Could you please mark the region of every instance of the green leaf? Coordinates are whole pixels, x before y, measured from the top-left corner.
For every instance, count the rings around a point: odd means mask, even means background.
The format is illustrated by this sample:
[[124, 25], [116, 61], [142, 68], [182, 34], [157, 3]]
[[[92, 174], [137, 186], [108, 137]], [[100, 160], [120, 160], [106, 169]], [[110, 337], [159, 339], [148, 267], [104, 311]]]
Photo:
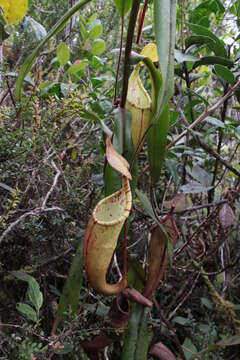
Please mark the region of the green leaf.
[[167, 104], [164, 109], [159, 118], [157, 122], [153, 124], [148, 133], [147, 142], [148, 158], [151, 176], [152, 183], [153, 187], [159, 179], [165, 155], [165, 149], [167, 140], [167, 136], [169, 123], [170, 118], [169, 105]]
[[27, 293], [29, 301], [33, 304], [37, 311], [38, 310], [41, 308], [41, 307], [43, 303], [43, 296], [38, 283], [35, 279], [35, 278], [28, 274], [24, 272], [20, 271], [10, 271], [9, 273], [16, 277], [18, 279], [24, 281], [28, 283], [28, 289]]
[[132, 0], [114, 0], [115, 5], [121, 17], [122, 17], [131, 9], [132, 5]]
[[164, 227], [155, 215], [151, 204], [149, 200], [146, 195], [141, 192], [140, 190], [136, 189], [135, 191], [138, 198], [146, 212], [158, 225], [160, 228], [164, 236], [166, 242], [168, 253], [168, 257], [170, 268], [172, 267], [173, 250], [173, 246], [171, 240], [170, 240], [166, 231]]
[[195, 346], [192, 342], [190, 338], [185, 338], [184, 343], [182, 345], [183, 351], [184, 349], [184, 354], [187, 360], [189, 360], [193, 355], [197, 353], [197, 348]]
[[199, 66], [206, 65], [213, 65], [218, 64], [230, 67], [231, 67], [235, 64], [233, 62], [225, 58], [217, 56], [205, 56], [207, 57], [203, 57], [199, 60], [194, 63], [192, 70]]
[[102, 39], [95, 39], [92, 44], [91, 49], [91, 53], [94, 55], [98, 56], [100, 55], [105, 51], [106, 45], [105, 41]]
[[228, 83], [232, 85], [234, 84], [235, 80], [234, 74], [226, 67], [218, 64], [214, 66], [214, 69], [218, 77]]
[[121, 360], [140, 360], [147, 359], [147, 354], [149, 345], [151, 338], [151, 334], [148, 329], [148, 322], [147, 324], [150, 309], [145, 307], [139, 304], [136, 304], [134, 310], [132, 311], [130, 319], [128, 324], [128, 328], [124, 336], [124, 340], [122, 353]]
[[134, 157], [135, 151], [132, 139], [131, 124], [132, 119], [130, 111], [124, 110], [125, 115], [124, 118], [124, 145], [123, 154], [124, 158], [128, 161], [131, 167], [131, 171], [132, 179], [130, 183], [132, 194], [132, 196], [134, 196], [137, 183], [138, 179], [138, 162], [136, 158], [134, 159], [134, 163], [132, 163]]
[[177, 317], [174, 317], [172, 321], [177, 324], [179, 324], [183, 326], [189, 325], [189, 320], [190, 319], [179, 316], [175, 316]]
[[11, 274], [18, 279], [24, 281], [28, 282], [32, 279], [35, 279], [32, 276], [25, 272], [21, 271], [9, 271], [10, 275]]
[[[105, 196], [107, 196], [113, 193], [121, 188], [122, 183], [121, 179], [121, 175], [115, 170], [107, 163], [105, 168], [104, 175], [104, 186]], [[114, 114], [114, 133], [112, 141], [114, 147], [117, 152], [121, 155], [123, 155], [123, 134], [122, 119], [120, 109], [119, 110], [118, 108]]]
[[213, 309], [213, 305], [211, 301], [207, 298], [205, 297], [201, 297], [201, 304], [207, 308], [207, 309], [211, 310]]
[[19, 303], [17, 306], [17, 309], [30, 320], [34, 322], [37, 322], [37, 316], [36, 312], [32, 307], [27, 304], [23, 303]]
[[88, 60], [82, 60], [81, 62], [72, 64], [68, 69], [67, 68], [66, 74], [74, 74], [80, 71], [85, 70], [85, 69], [88, 64]]
[[28, 289], [27, 296], [28, 294], [29, 301], [33, 304], [37, 311], [38, 310], [41, 308], [41, 307], [43, 303], [43, 296], [40, 290], [40, 288], [38, 282], [33, 278], [31, 278], [28, 283], [29, 284]]
[[61, 65], [63, 66], [67, 64], [70, 58], [70, 53], [68, 47], [65, 42], [63, 42], [59, 44], [57, 50], [57, 57], [60, 64]]
[[218, 44], [216, 44], [215, 39], [214, 41], [211, 37], [202, 35], [194, 35], [189, 37], [188, 37], [185, 42], [186, 48], [188, 48], [193, 45], [201, 46], [205, 45], [206, 46], [211, 50], [213, 51], [216, 56], [221, 56], [222, 52], [222, 51], [221, 47], [220, 50]]
[[217, 55], [223, 57], [223, 58], [227, 58], [227, 52], [225, 48], [224, 42], [221, 40], [214, 34], [209, 30], [206, 27], [195, 24], [189, 24], [190, 29], [196, 34], [206, 36], [210, 38], [214, 41], [216, 45], [214, 53], [216, 51], [217, 51]]
[[64, 313], [70, 308], [73, 313], [76, 314], [78, 306], [79, 298], [82, 285], [83, 269], [83, 241], [81, 240], [76, 253], [73, 259], [69, 272], [68, 277], [65, 283], [62, 294], [60, 298], [58, 309], [58, 315], [60, 320], [64, 320]]
[[103, 27], [100, 20], [97, 19], [92, 22], [91, 23], [89, 27], [89, 37], [92, 41], [93, 40], [97, 38], [100, 37], [103, 31]]
[[139, 259], [134, 259], [130, 258], [127, 260], [129, 260], [127, 276], [127, 280], [128, 286], [134, 288], [140, 292], [142, 292], [143, 288], [143, 283], [140, 279], [139, 277], [140, 275], [142, 279], [145, 279], [145, 273], [141, 263]]
[[154, 0], [154, 19], [155, 35], [157, 46], [159, 59], [159, 63], [163, 82], [161, 91], [160, 96], [157, 102], [157, 111], [156, 118], [158, 119], [165, 107], [168, 101], [172, 95], [174, 90], [174, 53], [175, 45], [176, 23], [177, 0], [163, 0], [165, 1]]
[[47, 42], [54, 36], [58, 34], [64, 27], [65, 25], [72, 16], [80, 9], [85, 5], [91, 1], [92, 0], [81, 0], [75, 4], [72, 8], [67, 11], [64, 15], [53, 27], [46, 36], [39, 44], [34, 50], [27, 58], [21, 67], [19, 73], [16, 85], [16, 97], [19, 102], [21, 99], [21, 95], [23, 83], [24, 79], [30, 70], [34, 62]]
[[208, 117], [207, 117], [205, 121], [210, 124], [216, 127], [223, 128], [225, 128], [225, 124], [220, 120], [216, 118], [210, 116]]

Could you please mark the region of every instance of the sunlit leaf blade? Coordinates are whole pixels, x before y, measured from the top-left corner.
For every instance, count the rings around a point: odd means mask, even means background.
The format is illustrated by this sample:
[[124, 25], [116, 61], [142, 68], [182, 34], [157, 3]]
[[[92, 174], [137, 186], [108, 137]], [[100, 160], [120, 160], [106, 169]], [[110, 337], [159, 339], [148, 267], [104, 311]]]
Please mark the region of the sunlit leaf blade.
[[83, 269], [83, 241], [81, 240], [76, 253], [73, 259], [69, 272], [68, 277], [65, 283], [60, 299], [58, 309], [58, 315], [60, 320], [63, 320], [65, 316], [65, 312], [71, 309], [72, 313], [75, 314], [77, 313], [79, 298], [82, 285]]
[[19, 73], [16, 85], [16, 97], [19, 102], [21, 99], [21, 95], [23, 83], [24, 79], [30, 70], [34, 62], [47, 42], [54, 36], [58, 34], [64, 27], [65, 25], [68, 21], [73, 15], [76, 12], [89, 2], [92, 0], [82, 0], [78, 2], [72, 7], [72, 8], [68, 10], [64, 16], [60, 19], [48, 33], [46, 36], [39, 44], [34, 50], [27, 58], [21, 67]]
[[155, 34], [157, 45], [160, 66], [163, 82], [160, 99], [158, 101], [157, 108], [157, 112], [152, 122], [156, 122], [159, 117], [161, 113], [164, 109], [166, 104], [172, 95], [174, 88], [174, 54], [175, 44], [176, 22], [177, 0], [163, 0], [165, 1], [154, 0], [154, 22]]

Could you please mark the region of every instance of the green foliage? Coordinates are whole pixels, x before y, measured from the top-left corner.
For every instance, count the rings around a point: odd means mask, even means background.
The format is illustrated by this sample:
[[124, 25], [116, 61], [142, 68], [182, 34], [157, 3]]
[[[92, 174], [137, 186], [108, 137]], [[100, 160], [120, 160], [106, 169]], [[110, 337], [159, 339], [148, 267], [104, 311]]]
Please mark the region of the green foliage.
[[74, 315], [77, 311], [78, 303], [82, 285], [83, 263], [83, 243], [81, 240], [71, 266], [67, 280], [64, 286], [62, 294], [59, 301], [58, 311], [58, 315], [60, 320], [64, 319], [64, 313], [70, 308]]
[[123, 18], [124, 14], [126, 14], [131, 8], [132, 4], [132, 0], [114, 0], [114, 2], [121, 17], [122, 16]]
[[30, 320], [36, 323], [39, 319], [39, 311], [41, 308], [43, 304], [43, 295], [40, 289], [38, 282], [31, 276], [30, 275], [19, 272], [13, 272], [11, 273], [22, 280], [27, 281], [28, 283], [27, 298], [31, 305], [31, 306], [25, 303], [20, 303], [17, 305], [17, 309]]
[[37, 47], [29, 56], [25, 61], [20, 70], [16, 87], [16, 95], [19, 101], [21, 100], [21, 93], [24, 79], [30, 70], [35, 60], [40, 53], [42, 49], [45, 45], [54, 35], [58, 34], [73, 15], [76, 12], [91, 0], [82, 0], [84, 1], [80, 1], [73, 6], [57, 23], [52, 29], [40, 43]]
[[63, 42], [59, 44], [57, 50], [57, 57], [60, 64], [60, 65], [64, 65], [63, 66], [67, 64], [70, 58], [70, 53], [68, 48], [66, 44], [66, 43]]
[[122, 355], [121, 360], [138, 360], [146, 358], [149, 344], [151, 337], [147, 324], [147, 321], [149, 313], [149, 308], [145, 308], [138, 304], [132, 309], [131, 319], [129, 320], [128, 329], [125, 333]]

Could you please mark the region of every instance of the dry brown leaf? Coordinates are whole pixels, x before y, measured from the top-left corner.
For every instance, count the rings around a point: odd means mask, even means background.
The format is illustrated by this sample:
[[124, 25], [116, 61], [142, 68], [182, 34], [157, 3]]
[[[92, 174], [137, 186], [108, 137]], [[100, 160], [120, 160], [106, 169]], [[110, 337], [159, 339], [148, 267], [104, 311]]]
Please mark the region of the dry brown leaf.
[[106, 142], [106, 157], [108, 162], [112, 168], [119, 172], [128, 179], [130, 180], [133, 178], [132, 177], [129, 171], [129, 164], [126, 159], [117, 152], [111, 142], [111, 141], [110, 137], [107, 137]]
[[152, 346], [149, 352], [149, 354], [155, 356], [157, 359], [162, 360], [176, 360], [176, 358], [169, 348], [162, 343], [163, 342], [159, 342]]
[[221, 208], [219, 212], [219, 219], [220, 223], [224, 228], [227, 227], [231, 226], [233, 224], [235, 217], [234, 213], [232, 209], [229, 204], [225, 203]]

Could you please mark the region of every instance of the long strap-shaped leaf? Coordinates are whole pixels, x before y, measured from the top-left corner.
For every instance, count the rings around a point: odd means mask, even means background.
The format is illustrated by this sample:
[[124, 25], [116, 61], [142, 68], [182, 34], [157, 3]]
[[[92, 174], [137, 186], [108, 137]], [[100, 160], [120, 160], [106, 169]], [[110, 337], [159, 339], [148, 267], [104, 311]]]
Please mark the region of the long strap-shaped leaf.
[[68, 277], [64, 286], [63, 291], [60, 298], [58, 309], [58, 315], [60, 320], [64, 320], [64, 314], [70, 307], [73, 313], [76, 314], [77, 310], [80, 293], [82, 285], [83, 267], [83, 241], [81, 240], [76, 253], [73, 259], [69, 272]]
[[153, 119], [153, 122], [157, 122], [161, 114], [164, 109], [166, 104], [172, 95], [174, 87], [174, 52], [175, 44], [176, 22], [177, 0], [154, 0], [154, 19], [155, 35], [157, 44], [160, 67], [162, 75], [163, 83], [161, 91], [161, 96], [158, 102], [157, 107], [157, 111]]
[[78, 2], [70, 9], [67, 12], [54, 26], [48, 33], [46, 36], [39, 44], [36, 48], [27, 58], [20, 69], [19, 74], [16, 85], [16, 94], [17, 100], [21, 101], [21, 95], [23, 83], [24, 79], [30, 70], [34, 62], [47, 42], [54, 36], [58, 34], [64, 27], [67, 22], [74, 14], [75, 13], [85, 5], [91, 1], [92, 0], [82, 0]]
[[124, 338], [124, 342], [121, 360], [147, 360], [147, 355], [150, 339], [151, 341], [151, 334], [148, 329], [148, 324], [147, 324], [149, 313], [149, 307], [144, 307], [140, 304], [136, 304], [132, 312], [131, 317], [129, 321], [128, 328], [125, 334]]

